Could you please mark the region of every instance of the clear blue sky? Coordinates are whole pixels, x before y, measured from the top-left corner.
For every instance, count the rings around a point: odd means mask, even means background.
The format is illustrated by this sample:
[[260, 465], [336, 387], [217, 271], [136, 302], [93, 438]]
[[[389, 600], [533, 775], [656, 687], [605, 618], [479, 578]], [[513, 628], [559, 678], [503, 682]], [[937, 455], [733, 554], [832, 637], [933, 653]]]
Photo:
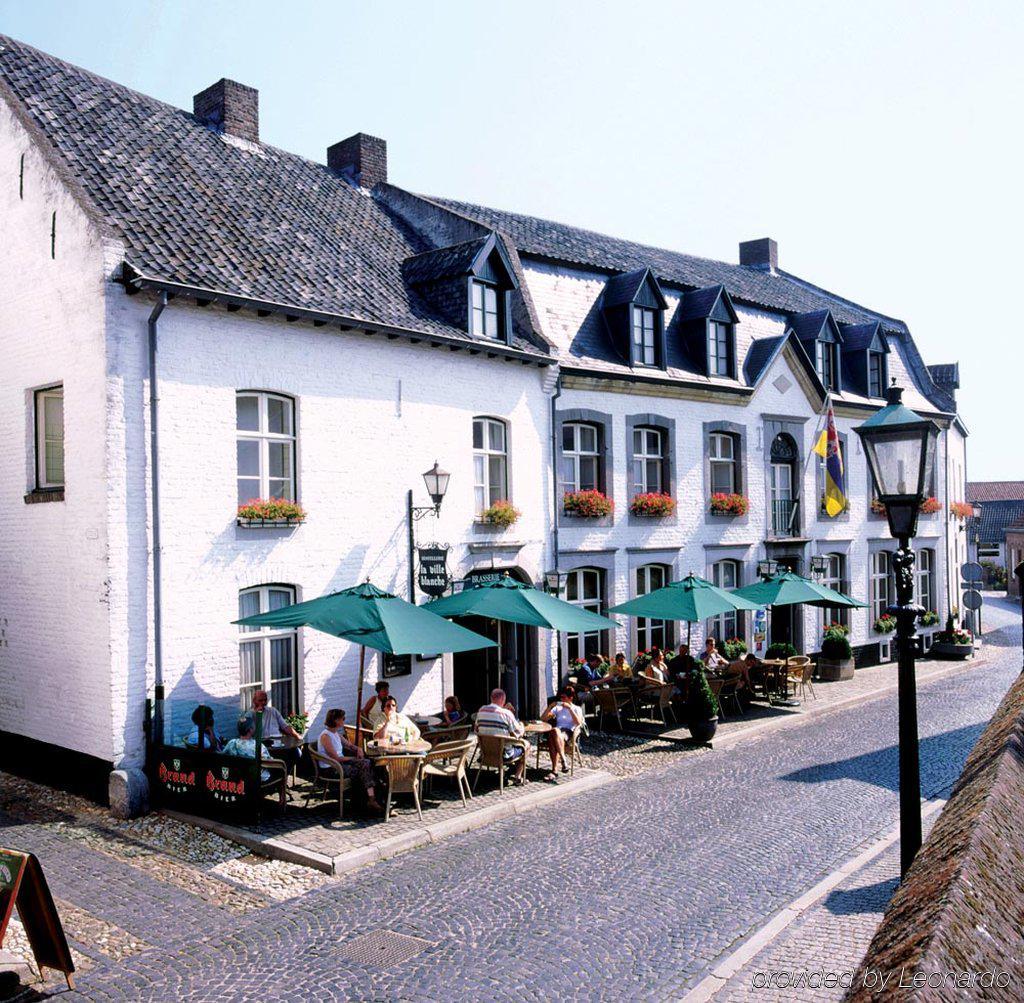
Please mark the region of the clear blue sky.
[[163, 2], [0, 0], [0, 31], [184, 108], [201, 88], [225, 75], [260, 88], [262, 138], [321, 161], [328, 145], [358, 130], [387, 138], [392, 179], [406, 187], [536, 214], [699, 255], [736, 261], [738, 240], [769, 235], [779, 240], [782, 267], [909, 323], [927, 362], [961, 362], [961, 411], [972, 433], [968, 468], [971, 479], [1024, 477], [1024, 457], [1017, 438], [1024, 337], [1019, 322], [1024, 224], [1020, 194], [1024, 90], [1024, 4], [1017, 2], [702, 3], [499, 0], [488, 2]]

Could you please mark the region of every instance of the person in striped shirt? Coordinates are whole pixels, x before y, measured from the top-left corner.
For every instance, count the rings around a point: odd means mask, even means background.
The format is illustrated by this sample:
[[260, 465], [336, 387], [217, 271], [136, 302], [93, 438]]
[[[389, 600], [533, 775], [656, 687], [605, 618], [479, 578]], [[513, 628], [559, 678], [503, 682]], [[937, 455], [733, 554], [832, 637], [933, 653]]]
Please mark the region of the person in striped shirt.
[[527, 741], [523, 738], [525, 730], [522, 724], [506, 706], [506, 694], [501, 688], [492, 690], [490, 703], [480, 708], [476, 720], [476, 734], [496, 736], [515, 740], [505, 743], [503, 754], [506, 761], [516, 767], [513, 782], [519, 784], [523, 782], [525, 774]]

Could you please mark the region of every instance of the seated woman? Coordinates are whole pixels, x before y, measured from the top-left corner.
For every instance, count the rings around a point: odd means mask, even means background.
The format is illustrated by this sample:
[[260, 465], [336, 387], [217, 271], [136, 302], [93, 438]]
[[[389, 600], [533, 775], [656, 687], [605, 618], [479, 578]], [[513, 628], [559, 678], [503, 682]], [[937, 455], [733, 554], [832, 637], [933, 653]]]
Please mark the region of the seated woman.
[[[228, 755], [257, 759], [257, 744], [255, 738], [256, 722], [252, 713], [243, 713], [238, 720], [238, 737], [232, 739], [224, 746], [223, 753]], [[270, 779], [270, 772], [265, 769], [261, 769], [261, 779], [265, 782]]]
[[376, 800], [372, 766], [362, 749], [347, 740], [344, 733], [345, 711], [336, 707], [327, 711], [324, 730], [319, 737], [317, 745], [318, 751], [328, 758], [340, 764], [344, 777], [358, 782], [365, 792], [368, 807], [375, 813], [383, 813], [383, 808]]
[[444, 709], [441, 716], [442, 722], [445, 726], [450, 726], [465, 720], [465, 715], [462, 711], [458, 698], [453, 695], [445, 698], [444, 705]]
[[420, 730], [406, 715], [399, 712], [396, 697], [388, 696], [384, 701], [382, 707], [382, 722], [373, 734], [376, 739], [393, 742], [397, 744], [418, 740], [421, 736]]
[[653, 647], [650, 652], [650, 659], [644, 668], [643, 673], [646, 678], [652, 682], [662, 684], [668, 681], [668, 672], [663, 653], [659, 647]]
[[615, 655], [614, 661], [610, 669], [610, 675], [613, 680], [626, 680], [631, 679], [633, 675], [632, 668], [623, 653], [620, 652]]
[[212, 708], [206, 705], [198, 705], [192, 713], [191, 718], [194, 726], [185, 739], [186, 745], [218, 752], [222, 743], [214, 731], [214, 716]]
[[557, 778], [556, 773], [560, 759], [562, 773], [568, 772], [565, 754], [566, 745], [576, 728], [583, 725], [584, 718], [582, 709], [573, 704], [570, 687], [563, 687], [558, 696], [558, 700], [547, 709], [540, 720], [550, 722], [553, 726], [547, 737], [552, 769], [544, 778], [547, 782], [555, 782]]

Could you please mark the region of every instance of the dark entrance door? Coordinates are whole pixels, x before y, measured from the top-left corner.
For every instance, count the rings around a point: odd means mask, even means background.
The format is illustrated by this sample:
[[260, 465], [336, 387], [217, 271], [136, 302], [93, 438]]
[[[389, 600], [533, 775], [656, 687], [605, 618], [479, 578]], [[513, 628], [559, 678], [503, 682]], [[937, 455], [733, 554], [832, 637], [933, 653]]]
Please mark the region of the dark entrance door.
[[[771, 642], [790, 643], [798, 653], [803, 653], [802, 641], [803, 607], [799, 604], [793, 605], [773, 606], [771, 610]], [[800, 574], [801, 558], [797, 555], [784, 555], [776, 558], [781, 569], [785, 569]]]
[[498, 622], [481, 617], [471, 616], [458, 618], [454, 621], [468, 629], [499, 642], [499, 648], [488, 648], [456, 653], [453, 657], [453, 681], [454, 693], [465, 712], [472, 713], [488, 702], [491, 690], [500, 684], [500, 634]]

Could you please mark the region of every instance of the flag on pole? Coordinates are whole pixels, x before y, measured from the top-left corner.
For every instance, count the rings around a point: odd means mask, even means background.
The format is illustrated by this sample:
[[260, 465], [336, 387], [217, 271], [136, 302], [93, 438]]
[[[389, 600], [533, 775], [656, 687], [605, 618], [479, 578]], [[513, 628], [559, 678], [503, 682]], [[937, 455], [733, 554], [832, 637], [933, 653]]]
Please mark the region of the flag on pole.
[[835, 425], [833, 409], [829, 402], [826, 424], [814, 448], [814, 452], [825, 459], [824, 484], [824, 502], [826, 514], [830, 517], [834, 517], [844, 511], [847, 505], [845, 490], [844, 465], [837, 431]]

